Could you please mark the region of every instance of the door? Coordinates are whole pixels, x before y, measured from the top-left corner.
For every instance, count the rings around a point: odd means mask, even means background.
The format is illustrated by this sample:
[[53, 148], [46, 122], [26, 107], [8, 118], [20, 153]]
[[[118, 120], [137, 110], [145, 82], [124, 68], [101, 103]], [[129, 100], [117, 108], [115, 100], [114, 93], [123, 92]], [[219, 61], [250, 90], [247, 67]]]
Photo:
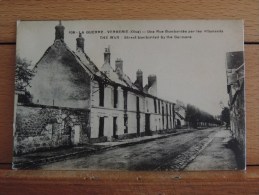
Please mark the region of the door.
[[177, 128], [181, 128], [181, 122], [178, 118], [177, 121], [177, 126], [176, 124]]
[[81, 129], [80, 125], [76, 125], [75, 127], [74, 125], [74, 139], [73, 143], [74, 145], [78, 145], [80, 141], [80, 135]]
[[139, 97], [136, 97], [136, 107], [137, 115], [136, 113], [137, 121], [137, 134], [139, 137], [140, 133], [140, 110], [139, 101]]
[[71, 126], [67, 126], [68, 138], [68, 145], [72, 145], [72, 130]]
[[113, 117], [113, 136], [116, 140], [118, 138], [117, 131], [117, 117]]
[[100, 117], [99, 120], [99, 137], [103, 137], [104, 135], [104, 117]]
[[150, 126], [150, 114], [145, 114], [145, 134], [147, 135], [151, 135]]
[[141, 114], [137, 113], [137, 135], [140, 136], [140, 115]]
[[168, 104], [166, 104], [166, 128], [168, 131], [169, 127], [168, 114]]
[[164, 129], [164, 106], [162, 106], [162, 129]]
[[128, 118], [127, 114], [124, 114], [124, 133], [128, 133]]

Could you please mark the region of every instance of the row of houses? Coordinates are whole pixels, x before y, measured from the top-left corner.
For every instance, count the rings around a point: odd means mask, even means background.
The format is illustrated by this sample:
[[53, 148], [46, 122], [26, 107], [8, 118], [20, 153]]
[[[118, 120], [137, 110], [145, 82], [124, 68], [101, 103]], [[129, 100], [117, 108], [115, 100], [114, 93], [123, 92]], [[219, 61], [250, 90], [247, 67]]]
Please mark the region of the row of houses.
[[[29, 104], [24, 105], [20, 104], [17, 109], [16, 122], [16, 133], [20, 140], [30, 137], [40, 136], [43, 140], [46, 136], [50, 138], [49, 145], [54, 144], [53, 139], [56, 139], [55, 146], [66, 144], [76, 145], [91, 142], [95, 142], [118, 139], [129, 137], [149, 135], [163, 131], [174, 131], [175, 127], [181, 128], [181, 121], [184, 121], [184, 113], [175, 112], [175, 103], [161, 98], [157, 97], [157, 79], [156, 75], [149, 75], [147, 84], [143, 85], [143, 73], [140, 69], [136, 71], [136, 79], [134, 82], [123, 72], [123, 60], [119, 58], [115, 61], [115, 68], [112, 67], [110, 47], [105, 48], [104, 55], [104, 62], [100, 70], [85, 52], [84, 47], [86, 42], [80, 33], [76, 41], [76, 51], [72, 51], [65, 42], [64, 35], [65, 28], [60, 22], [55, 28], [55, 39], [53, 44], [46, 51], [34, 67], [34, 75], [27, 89], [31, 95], [31, 100]], [[66, 137], [66, 141], [59, 143], [62, 138]], [[23, 118], [27, 118], [26, 124], [23, 123]], [[32, 121], [26, 117], [30, 114]], [[35, 122], [39, 128], [35, 129]]]

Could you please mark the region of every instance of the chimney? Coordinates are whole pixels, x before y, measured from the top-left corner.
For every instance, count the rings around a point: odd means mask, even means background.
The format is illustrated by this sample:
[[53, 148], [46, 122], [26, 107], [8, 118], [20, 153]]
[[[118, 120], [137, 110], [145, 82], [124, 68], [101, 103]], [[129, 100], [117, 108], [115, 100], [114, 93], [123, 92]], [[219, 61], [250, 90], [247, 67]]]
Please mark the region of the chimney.
[[82, 50], [80, 51], [84, 52], [84, 38], [83, 38], [81, 33], [79, 31], [79, 37], [76, 39], [77, 43], [77, 50]]
[[148, 93], [154, 96], [157, 96], [157, 80], [156, 75], [149, 75], [148, 78], [148, 88], [149, 86], [148, 91]]
[[59, 25], [55, 26], [55, 40], [61, 39], [59, 40], [64, 40], [64, 31], [65, 27], [61, 24], [61, 21], [59, 21]]
[[119, 58], [117, 58], [117, 60], [115, 62], [115, 72], [121, 77], [123, 74], [123, 60]]
[[137, 86], [141, 89], [143, 89], [143, 73], [139, 68], [136, 73], [136, 82], [135, 82]]
[[156, 75], [149, 75], [148, 78], [148, 86], [151, 87], [156, 81], [157, 80]]
[[105, 47], [104, 58], [104, 62], [110, 64], [110, 58], [111, 54], [110, 51], [110, 47], [106, 48]]

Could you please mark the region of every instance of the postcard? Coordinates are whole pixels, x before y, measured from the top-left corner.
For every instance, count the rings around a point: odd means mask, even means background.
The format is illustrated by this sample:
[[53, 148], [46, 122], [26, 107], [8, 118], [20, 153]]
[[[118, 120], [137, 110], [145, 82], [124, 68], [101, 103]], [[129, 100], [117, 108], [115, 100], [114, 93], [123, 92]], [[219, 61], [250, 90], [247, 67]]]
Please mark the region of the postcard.
[[243, 21], [239, 20], [94, 20], [58, 21], [17, 21], [17, 30], [14, 123], [13, 169], [79, 170], [179, 171], [202, 170], [244, 170], [246, 165], [245, 129], [244, 48]]

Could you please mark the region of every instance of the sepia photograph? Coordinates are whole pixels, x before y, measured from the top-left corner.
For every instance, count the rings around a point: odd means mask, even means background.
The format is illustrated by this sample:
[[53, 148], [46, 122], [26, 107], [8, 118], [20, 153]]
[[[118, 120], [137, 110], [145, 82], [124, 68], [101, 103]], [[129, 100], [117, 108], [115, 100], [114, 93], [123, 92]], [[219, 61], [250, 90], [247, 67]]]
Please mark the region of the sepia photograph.
[[78, 170], [117, 170], [140, 171], [192, 171], [215, 170], [245, 170], [246, 160], [245, 89], [244, 34], [243, 20], [76, 20], [52, 21], [17, 21], [17, 38], [16, 53], [13, 140], [13, 169]]

